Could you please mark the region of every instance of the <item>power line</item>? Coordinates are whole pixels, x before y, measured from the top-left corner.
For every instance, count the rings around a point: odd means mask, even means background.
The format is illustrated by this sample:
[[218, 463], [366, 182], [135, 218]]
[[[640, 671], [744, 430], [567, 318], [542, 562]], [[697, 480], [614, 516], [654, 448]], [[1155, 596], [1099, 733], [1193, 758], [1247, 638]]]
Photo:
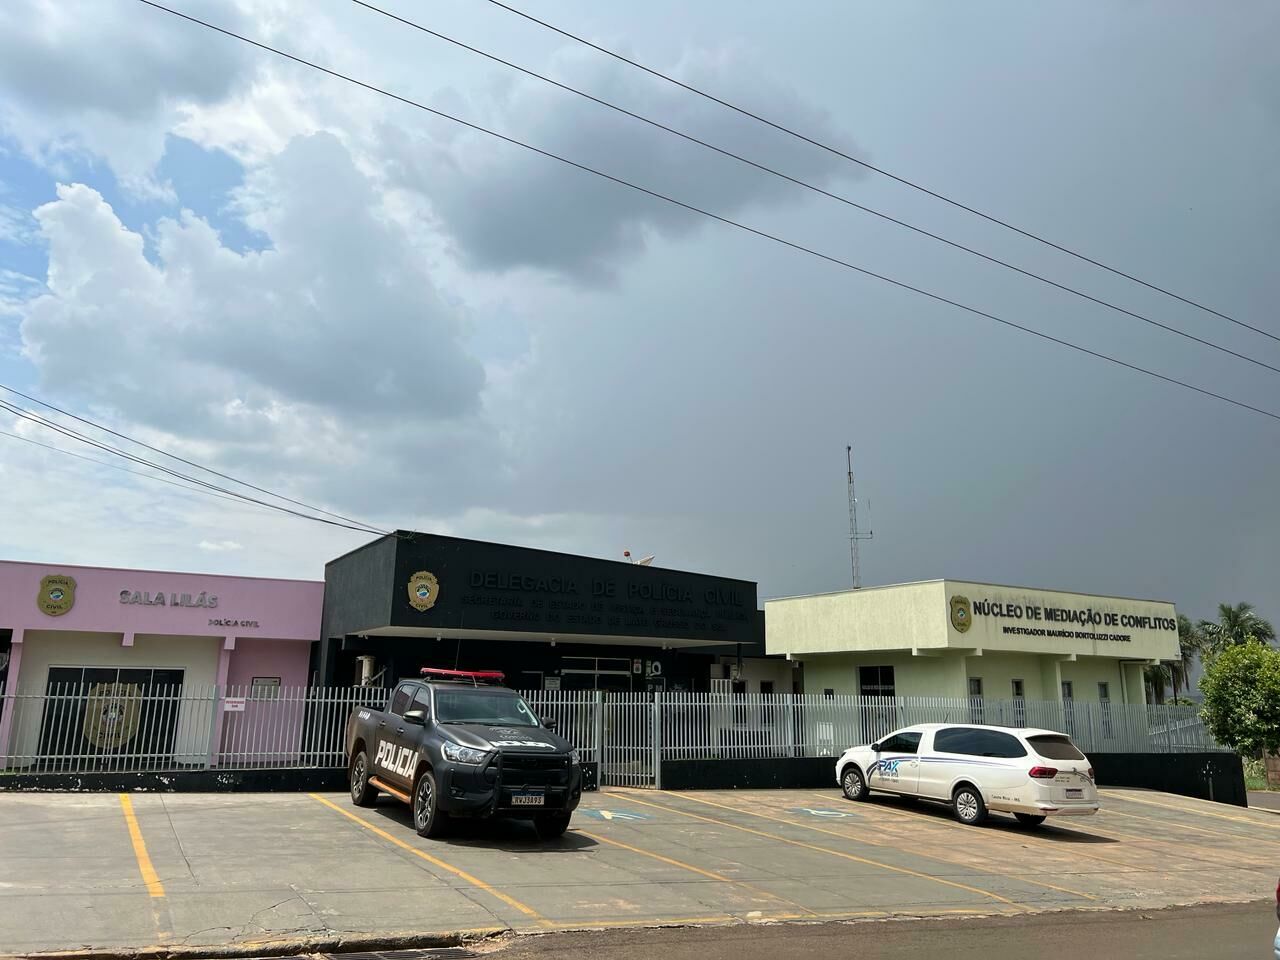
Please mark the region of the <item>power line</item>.
[[174, 477], [231, 497], [304, 519], [366, 533], [386, 534], [386, 532], [368, 525], [355, 525], [300, 512], [291, 508], [272, 503], [190, 476], [97, 440], [71, 428], [65, 427], [11, 402], [0, 399], [0, 409], [6, 410], [19, 418], [32, 422], [63, 435], [132, 462], [155, 469]]
[[232, 502], [242, 506], [246, 505], [238, 498], [194, 487], [161, 477], [128, 468], [102, 460], [80, 454], [18, 434], [0, 430], [0, 436], [43, 448], [47, 450], [106, 468], [176, 487], [194, 494], [199, 494]]
[[888, 170], [846, 153], [832, 146], [677, 79], [498, 0], [486, 0], [491, 4], [626, 64], [749, 118], [955, 207], [1075, 258], [1273, 340], [1280, 341], [1280, 336], [1233, 317], [1225, 313], [1050, 240], [1038, 234], [975, 208]]
[[[295, 499], [290, 498], [231, 476], [146, 443], [137, 439], [118, 432], [102, 424], [92, 421], [40, 399], [29, 395], [0, 382], [0, 389], [81, 423], [186, 465], [294, 505], [359, 526], [369, 526], [359, 521]], [[377, 528], [369, 528], [373, 531]]]
[[882, 274], [674, 198], [464, 119], [253, 39], [150, 0], [137, 0], [143, 4], [362, 88], [590, 174], [743, 231], [995, 322], [1044, 340], [1279, 421], [1280, 414], [1269, 411], [1051, 335]]
[[944, 244], [1142, 322], [1278, 374], [1280, 368], [1257, 358], [1187, 332], [1012, 263], [963, 244], [774, 168], [680, 130], [476, 47], [363, 0], [350, 0], [355, 4], [377, 14], [536, 79], [601, 106], [788, 182]]

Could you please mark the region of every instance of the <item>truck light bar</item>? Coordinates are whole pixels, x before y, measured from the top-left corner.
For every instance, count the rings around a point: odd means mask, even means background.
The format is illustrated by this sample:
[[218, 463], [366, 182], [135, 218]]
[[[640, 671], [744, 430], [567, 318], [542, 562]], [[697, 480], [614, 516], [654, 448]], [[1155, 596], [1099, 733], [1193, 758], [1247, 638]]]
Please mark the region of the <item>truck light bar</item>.
[[504, 673], [496, 670], [482, 671], [468, 671], [423, 667], [420, 672], [425, 679], [435, 681], [469, 683], [477, 686], [483, 684], [503, 684], [505, 679]]

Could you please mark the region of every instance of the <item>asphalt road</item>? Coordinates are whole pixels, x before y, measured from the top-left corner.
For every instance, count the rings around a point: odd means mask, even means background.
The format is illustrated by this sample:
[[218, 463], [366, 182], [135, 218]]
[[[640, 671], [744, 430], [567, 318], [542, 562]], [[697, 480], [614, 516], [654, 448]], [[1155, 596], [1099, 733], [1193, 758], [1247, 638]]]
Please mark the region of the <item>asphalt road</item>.
[[1273, 901], [1246, 904], [1202, 906], [1142, 912], [1076, 912], [968, 920], [895, 921], [629, 931], [553, 934], [519, 940], [493, 954], [499, 960], [549, 960], [566, 956], [582, 956], [600, 960], [728, 960], [776, 960], [780, 957], [873, 960], [1025, 960], [1030, 957], [1066, 960], [1270, 960], [1277, 923]]

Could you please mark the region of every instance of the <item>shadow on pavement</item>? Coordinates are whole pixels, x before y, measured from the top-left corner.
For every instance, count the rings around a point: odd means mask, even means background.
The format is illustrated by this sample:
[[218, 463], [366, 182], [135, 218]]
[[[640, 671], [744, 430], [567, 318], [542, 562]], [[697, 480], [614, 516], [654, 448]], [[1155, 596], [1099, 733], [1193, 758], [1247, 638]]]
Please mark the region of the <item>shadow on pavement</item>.
[[[1056, 826], [1052, 817], [1039, 827], [1026, 827], [1015, 820], [1009, 815], [994, 812], [983, 826], [975, 829], [982, 830], [992, 830], [1013, 835], [1030, 835], [1057, 842], [1084, 844], [1114, 844], [1122, 842], [1114, 838], [1089, 833], [1076, 826], [1069, 828]], [[939, 820], [954, 821], [953, 816], [949, 807], [943, 804], [928, 801], [882, 797], [874, 795], [866, 803], [874, 808], [894, 809]], [[1088, 818], [1066, 818], [1078, 821]]]
[[[560, 838], [545, 840], [538, 837], [531, 821], [504, 819], [485, 820], [481, 819], [461, 818], [450, 820], [442, 836], [429, 841], [445, 847], [457, 847], [550, 853], [573, 853], [596, 847], [598, 842], [574, 832], [572, 823], [568, 832]], [[384, 829], [409, 841], [417, 837], [409, 808], [405, 804], [381, 797], [376, 807], [367, 811], [374, 819], [388, 821]]]

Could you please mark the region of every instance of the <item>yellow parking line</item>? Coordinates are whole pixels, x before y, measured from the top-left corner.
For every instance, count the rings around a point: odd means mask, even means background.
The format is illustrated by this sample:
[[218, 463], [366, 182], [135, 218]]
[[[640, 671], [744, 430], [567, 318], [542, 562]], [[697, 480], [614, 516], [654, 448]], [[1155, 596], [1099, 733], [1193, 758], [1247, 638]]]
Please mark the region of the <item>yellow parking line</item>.
[[551, 927], [555, 925], [531, 907], [510, 896], [471, 874], [412, 845], [319, 795], [311, 792], [311, 798], [354, 821], [383, 839], [419, 858], [456, 876], [536, 921], [540, 926]]
[[945, 885], [981, 895], [1015, 907], [1023, 906], [1014, 901], [989, 891], [901, 867], [888, 864], [840, 851], [749, 828], [727, 821], [700, 815], [638, 798], [629, 793], [629, 801], [705, 822], [727, 827], [749, 834], [853, 861]]
[[[1203, 834], [1209, 836], [1240, 840], [1250, 844], [1256, 844], [1260, 843], [1273, 844], [1280, 843], [1280, 840], [1266, 838], [1252, 837], [1245, 834], [1235, 833], [1152, 817], [1142, 816], [1108, 808], [1107, 813], [1111, 815], [1148, 822], [1160, 824], [1171, 830], [1185, 830]], [[1155, 838], [1143, 838], [1150, 840]]]
[[800, 904], [743, 881], [738, 880], [650, 851], [606, 837], [579, 829], [578, 833], [598, 842], [615, 846], [697, 874], [719, 882], [736, 885], [781, 903], [795, 907], [808, 916], [817, 916], [815, 912]]
[[[782, 824], [798, 827], [861, 843], [864, 839], [804, 822], [788, 820], [691, 796], [685, 796], [686, 799], [769, 820]], [[985, 867], [978, 868], [1005, 878], [1065, 893], [1096, 902], [1099, 897], [1083, 892]], [[935, 854], [914, 854], [924, 859], [961, 866], [973, 866], [963, 861], [940, 857]]]
[[[1092, 827], [1093, 833], [1070, 828], [1060, 823], [1054, 823], [1051, 829], [1075, 836], [1105, 836], [1113, 834], [1120, 838], [1150, 845], [1163, 842], [1154, 838], [1122, 830], [1099, 819], [1098, 824]], [[1149, 872], [1152, 868], [1135, 861], [1127, 862], [1072, 848], [1069, 852], [1071, 857], [1086, 859], [1136, 872]], [[1061, 843], [1047, 836], [1030, 831], [1015, 837], [993, 834], [1011, 842], [1020, 843], [1033, 843], [1061, 850]], [[875, 805], [867, 809], [885, 814], [887, 819], [911, 817], [911, 810]], [[916, 825], [968, 831], [972, 829], [955, 822], [930, 818]], [[1165, 857], [1171, 856], [1189, 863], [1203, 865], [1207, 862], [1200, 858], [1170, 851]], [[1133, 817], [1138, 815], [1124, 814], [1104, 805], [1102, 813]], [[872, 821], [882, 824], [885, 820]], [[1038, 881], [1025, 881], [1043, 884]]]
[[1280, 823], [1274, 823], [1264, 820], [1258, 820], [1223, 814], [1208, 810], [1192, 807], [1162, 803], [1143, 798], [1141, 799], [1128, 794], [1114, 793], [1113, 795], [1124, 801], [1164, 808], [1178, 812], [1199, 816], [1205, 816], [1248, 824], [1254, 826], [1264, 826], [1269, 827], [1280, 826]]
[[154, 898], [161, 898], [165, 896], [164, 889], [150, 858], [135, 814], [130, 795], [121, 793], [119, 798], [128, 829], [133, 849], [142, 879], [150, 896]]

